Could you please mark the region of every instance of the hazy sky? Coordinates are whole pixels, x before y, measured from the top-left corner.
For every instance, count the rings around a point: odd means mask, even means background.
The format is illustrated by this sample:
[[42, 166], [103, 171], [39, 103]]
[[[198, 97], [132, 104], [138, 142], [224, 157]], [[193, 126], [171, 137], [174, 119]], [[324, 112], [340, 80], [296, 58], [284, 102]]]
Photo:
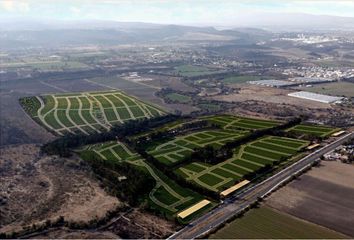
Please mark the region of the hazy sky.
[[185, 23], [224, 24], [245, 15], [250, 16], [254, 15], [256, 17], [264, 12], [277, 12], [286, 13], [290, 12], [299, 13], [305, 13], [354, 17], [354, 0], [245, 0], [139, 0], [0, 0], [0, 18], [17, 17], [50, 18], [65, 20], [92, 19], [124, 21], [136, 21], [160, 23]]

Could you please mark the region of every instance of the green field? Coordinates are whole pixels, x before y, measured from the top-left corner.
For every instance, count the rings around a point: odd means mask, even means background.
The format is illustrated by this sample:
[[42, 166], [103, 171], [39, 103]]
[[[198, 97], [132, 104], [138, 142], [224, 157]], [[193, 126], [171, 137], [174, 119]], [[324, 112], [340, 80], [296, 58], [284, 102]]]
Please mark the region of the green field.
[[217, 71], [209, 69], [209, 68], [201, 66], [185, 65], [180, 65], [182, 66], [175, 67], [175, 72], [180, 75], [184, 77], [191, 77], [207, 75], [215, 73], [217, 73]]
[[[21, 99], [21, 103], [27, 112], [44, 126], [60, 135], [68, 132], [89, 134], [93, 132], [99, 132], [110, 129], [114, 124], [121, 124], [129, 120], [148, 118], [164, 115], [166, 113], [159, 108], [127, 95], [119, 91], [108, 91], [104, 92], [89, 92], [73, 94], [53, 95], [46, 95]], [[34, 106], [38, 107], [33, 110]]]
[[340, 129], [327, 126], [313, 125], [299, 124], [301, 125], [297, 125], [287, 130], [286, 131], [299, 133], [307, 135], [313, 135], [319, 137], [326, 137], [340, 130]]
[[249, 118], [238, 117], [229, 115], [222, 115], [218, 116], [211, 116], [201, 118], [204, 119], [221, 127], [224, 129], [231, 129], [229, 130], [235, 129], [256, 130], [271, 128], [277, 126], [281, 124], [281, 122], [272, 120], [268, 120]]
[[232, 77], [227, 77], [222, 80], [223, 82], [227, 84], [244, 83], [249, 81], [253, 81], [260, 80], [264, 78], [263, 76], [230, 76]]
[[217, 148], [222, 146], [228, 141], [232, 141], [240, 138], [248, 134], [248, 131], [241, 131], [219, 130], [204, 130], [206, 131], [201, 131], [182, 136], [179, 136], [174, 139], [160, 144], [156, 146], [152, 149], [150, 149], [148, 153], [155, 157], [159, 161], [167, 165], [172, 165], [181, 161], [186, 157], [192, 153], [194, 149], [210, 145]]
[[210, 112], [214, 112], [222, 110], [220, 105], [216, 104], [208, 104], [200, 103], [202, 104], [198, 104], [197, 107], [206, 111]]
[[166, 95], [167, 98], [172, 101], [182, 103], [187, 103], [191, 101], [191, 97], [189, 96], [184, 95], [177, 93], [170, 93]]
[[239, 150], [235, 152], [233, 157], [225, 161], [212, 166], [204, 164], [200, 162], [194, 162], [181, 167], [175, 172], [186, 179], [212, 191], [219, 192], [235, 184], [235, 182], [242, 180], [253, 174], [256, 171], [268, 165], [271, 166], [275, 163], [288, 159], [297, 154], [302, 148], [306, 147], [309, 143], [308, 141], [272, 136], [268, 136], [241, 146]]
[[317, 84], [311, 87], [302, 87], [299, 89], [311, 92], [319, 93], [320, 94], [324, 94], [337, 96], [354, 97], [354, 83], [346, 82], [341, 81], [341, 82], [326, 83], [322, 84]]
[[183, 188], [174, 182], [150, 164], [145, 161], [142, 157], [132, 151], [122, 143], [113, 141], [100, 144], [86, 146], [84, 150], [94, 152], [103, 159], [108, 161], [123, 162], [123, 161], [131, 164], [147, 172], [155, 179], [156, 183], [155, 187], [150, 193], [148, 197], [148, 201], [151, 208], [159, 210], [165, 213], [169, 216], [173, 216], [177, 213], [191, 206], [201, 200], [204, 197], [188, 189]]
[[282, 213], [267, 207], [261, 207], [261, 208], [252, 210], [240, 218], [226, 225], [226, 226], [210, 236], [209, 239], [331, 239], [346, 238], [339, 233], [312, 223], [306, 222], [302, 220], [285, 213]]

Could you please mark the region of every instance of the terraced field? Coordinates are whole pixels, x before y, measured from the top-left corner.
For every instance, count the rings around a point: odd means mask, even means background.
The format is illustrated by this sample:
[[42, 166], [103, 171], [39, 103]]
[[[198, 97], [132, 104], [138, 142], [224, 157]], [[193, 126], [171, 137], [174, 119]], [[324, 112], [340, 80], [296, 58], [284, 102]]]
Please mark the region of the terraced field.
[[125, 121], [137, 119], [148, 118], [164, 115], [164, 111], [154, 106], [141, 101], [118, 91], [110, 91], [106, 92], [90, 92], [62, 95], [53, 95], [37, 96], [36, 100], [40, 103], [38, 108], [32, 117], [40, 122], [44, 126], [60, 135], [67, 133], [81, 133], [88, 134], [108, 130], [112, 125], [124, 123]]
[[193, 205], [202, 199], [202, 196], [188, 189], [183, 188], [175, 183], [162, 173], [144, 160], [141, 156], [133, 152], [126, 146], [122, 143], [118, 142], [106, 142], [106, 143], [89, 146], [86, 149], [94, 152], [107, 161], [119, 161], [117, 162], [125, 161], [149, 173], [156, 181], [156, 185], [149, 195], [149, 202], [152, 207], [159, 209], [171, 216]]
[[312, 135], [320, 137], [325, 137], [330, 135], [340, 129], [326, 126], [311, 125], [299, 124], [301, 125], [297, 125], [287, 130], [287, 131], [301, 133], [308, 135]]
[[258, 130], [270, 128], [274, 127], [281, 124], [282, 123], [278, 121], [247, 118], [239, 117], [228, 115], [222, 115], [218, 116], [211, 116], [203, 118], [204, 119], [209, 121], [223, 128], [224, 129], [237, 129], [254, 130]]
[[186, 157], [192, 153], [195, 148], [203, 147], [209, 145], [217, 148], [222, 146], [226, 143], [240, 138], [244, 136], [250, 132], [243, 130], [207, 130], [205, 131], [201, 131], [186, 135], [182, 136], [179, 136], [172, 140], [161, 144], [157, 146], [153, 149], [148, 152], [158, 160], [163, 163], [167, 165], [171, 165], [183, 160]]
[[197, 184], [212, 191], [219, 192], [235, 184], [235, 182], [242, 180], [254, 172], [267, 165], [271, 165], [275, 162], [281, 161], [290, 158], [303, 148], [307, 146], [309, 142], [301, 140], [272, 136], [268, 136], [241, 146], [240, 150], [236, 150], [233, 157], [225, 161], [215, 165], [211, 165], [199, 162], [194, 162], [184, 166], [176, 170], [176, 173]]

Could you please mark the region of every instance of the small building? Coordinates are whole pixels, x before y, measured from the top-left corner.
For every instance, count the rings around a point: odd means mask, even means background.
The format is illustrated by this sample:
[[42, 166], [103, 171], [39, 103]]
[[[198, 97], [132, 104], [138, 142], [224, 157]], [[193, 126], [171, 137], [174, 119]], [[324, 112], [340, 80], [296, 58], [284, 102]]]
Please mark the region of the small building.
[[220, 195], [223, 199], [224, 198], [231, 194], [232, 193], [248, 184], [251, 181], [245, 180], [242, 181], [231, 187], [221, 192]]
[[205, 199], [192, 206], [187, 209], [186, 209], [176, 215], [181, 219], [184, 219], [196, 212], [210, 204], [210, 201]]
[[331, 135], [333, 137], [337, 137], [344, 134], [346, 132], [343, 130], [336, 132]]
[[314, 144], [313, 144], [307, 147], [306, 149], [311, 150], [319, 147], [321, 145], [317, 143], [316, 143]]

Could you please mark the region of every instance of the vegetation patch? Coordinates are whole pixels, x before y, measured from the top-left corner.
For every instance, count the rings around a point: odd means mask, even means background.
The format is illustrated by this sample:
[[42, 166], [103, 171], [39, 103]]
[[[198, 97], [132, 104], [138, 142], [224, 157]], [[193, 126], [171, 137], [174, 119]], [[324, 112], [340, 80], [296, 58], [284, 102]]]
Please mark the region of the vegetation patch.
[[209, 69], [209, 68], [201, 66], [187, 65], [182, 65], [175, 68], [175, 73], [176, 73], [181, 76], [186, 77], [194, 77], [198, 76], [209, 75], [217, 72], [217, 71]]
[[233, 221], [217, 232], [209, 237], [211, 239], [320, 239], [324, 238], [329, 239], [343, 238], [343, 235], [340, 234], [325, 228], [296, 218], [288, 214], [282, 213], [267, 207], [262, 207], [260, 208], [249, 211], [246, 215], [239, 219]]
[[[120, 142], [116, 142], [112, 141], [99, 144], [89, 145], [80, 150], [81, 156], [85, 159], [97, 159], [98, 162], [114, 166], [118, 169], [121, 164], [127, 164], [135, 169], [144, 172], [149, 178], [153, 179], [155, 183], [154, 187], [150, 188], [149, 192], [146, 191], [139, 195], [138, 200], [140, 197], [140, 203], [147, 201], [151, 210], [156, 211], [163, 214], [169, 218], [175, 217], [177, 213], [185, 208], [194, 204], [202, 199], [202, 196], [188, 189], [183, 188], [175, 183], [152, 165], [148, 164], [140, 155], [132, 151], [124, 144]], [[117, 171], [120, 173], [116, 177], [116, 181], [134, 181], [134, 179], [127, 180], [127, 177], [123, 171]], [[106, 174], [114, 175], [115, 173], [108, 169]]]
[[169, 93], [171, 94], [167, 94], [166, 96], [170, 101], [180, 103], [187, 103], [191, 101], [191, 97], [189, 96], [184, 95], [177, 93]]
[[276, 127], [277, 126], [281, 124], [281, 122], [277, 121], [270, 120], [258, 119], [245, 118], [227, 115], [219, 115], [215, 116], [209, 116], [202, 119], [204, 119], [223, 128], [224, 129], [237, 129], [254, 130], [258, 130]]
[[299, 124], [301, 125], [297, 125], [287, 130], [290, 132], [298, 133], [307, 135], [312, 136], [319, 137], [323, 138], [328, 136], [335, 132], [340, 130], [341, 129], [325, 126], [311, 125], [303, 124]]
[[[295, 155], [310, 143], [307, 141], [271, 136], [267, 136], [241, 146], [239, 150], [234, 152], [234, 155], [230, 158], [214, 165], [202, 165], [203, 167], [198, 166], [202, 163], [196, 162], [182, 166], [177, 170], [175, 172], [186, 179], [211, 191], [219, 192], [234, 184], [239, 181], [246, 179], [251, 179], [263, 169], [272, 167], [285, 160]], [[269, 144], [269, 141], [273, 141], [273, 144]]]
[[150, 154], [158, 160], [167, 165], [174, 165], [179, 162], [190, 156], [194, 150], [200, 148], [204, 147], [208, 145], [219, 144], [219, 146], [224, 145], [226, 141], [233, 141], [240, 138], [244, 136], [249, 132], [245, 131], [230, 131], [232, 132], [221, 130], [210, 130], [206, 131], [200, 131], [182, 136], [179, 136], [173, 139], [163, 143], [156, 146], [148, 152]]

